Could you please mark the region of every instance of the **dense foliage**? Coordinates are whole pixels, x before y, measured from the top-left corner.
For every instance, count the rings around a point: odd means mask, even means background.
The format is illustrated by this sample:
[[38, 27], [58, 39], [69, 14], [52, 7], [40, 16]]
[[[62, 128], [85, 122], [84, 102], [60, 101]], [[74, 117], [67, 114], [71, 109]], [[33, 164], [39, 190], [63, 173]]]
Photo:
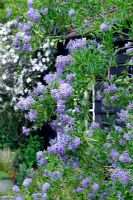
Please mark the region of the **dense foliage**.
[[[0, 8], [3, 13], [8, 13], [4, 19], [1, 14], [0, 39], [0, 66], [1, 80], [0, 78], [1, 112], [6, 113], [10, 107], [10, 115], [3, 115], [0, 124], [1, 129], [0, 134], [0, 138], [7, 138], [2, 142], [1, 147], [10, 145], [14, 150], [16, 147], [16, 167], [19, 168], [19, 174], [17, 178], [17, 184], [13, 186], [13, 191], [16, 196], [16, 200], [44, 200], [49, 199], [54, 200], [63, 199], [67, 200], [84, 199], [114, 200], [133, 199], [133, 160], [132, 156], [133, 140], [133, 75], [127, 71], [123, 71], [119, 76], [110, 74], [112, 68], [129, 67], [133, 66], [133, 43], [132, 39], [133, 33], [132, 12], [133, 4], [131, 0], [121, 0], [116, 1], [112, 0], [90, 1], [83, 0], [79, 1], [32, 0], [22, 1], [3, 1]], [[92, 117], [90, 111], [96, 99], [102, 102], [102, 109], [106, 112], [108, 119], [108, 123], [100, 123]], [[58, 136], [51, 140], [45, 147], [45, 136], [38, 133], [42, 131], [45, 134], [44, 125], [49, 125]], [[118, 64], [117, 56], [121, 52], [127, 59], [126, 63]], [[111, 109], [117, 110], [116, 116], [110, 117], [109, 113]], [[7, 119], [7, 124], [17, 124], [14, 126], [4, 127], [3, 121]], [[12, 140], [14, 130], [15, 137]], [[121, 44], [118, 48], [119, 39]], [[97, 85], [98, 89], [94, 90]]]

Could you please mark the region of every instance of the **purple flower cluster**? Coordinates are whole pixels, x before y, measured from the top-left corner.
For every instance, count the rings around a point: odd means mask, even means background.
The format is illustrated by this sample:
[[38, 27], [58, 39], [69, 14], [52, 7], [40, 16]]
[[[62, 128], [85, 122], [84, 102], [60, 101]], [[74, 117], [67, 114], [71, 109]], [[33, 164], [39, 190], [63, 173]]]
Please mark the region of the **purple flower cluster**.
[[76, 10], [72, 9], [68, 11], [68, 15], [71, 16], [75, 14], [75, 11]]
[[82, 187], [85, 188], [86, 188], [90, 185], [91, 181], [90, 177], [88, 177], [82, 180]]
[[92, 188], [93, 192], [98, 192], [99, 188], [99, 184], [95, 183], [94, 183], [91, 188]]
[[36, 90], [38, 94], [44, 94], [44, 93], [46, 89], [44, 85], [43, 84], [39, 82], [37, 85]]
[[132, 44], [131, 42], [127, 42], [125, 45], [125, 48], [129, 48]]
[[7, 15], [9, 18], [12, 14], [12, 8], [7, 8]]
[[67, 98], [72, 92], [72, 86], [70, 84], [66, 83], [62, 83], [59, 88], [59, 92], [62, 97], [63, 98]]
[[97, 122], [93, 122], [89, 128], [89, 130], [93, 131], [95, 129], [100, 128], [100, 124]]
[[86, 38], [84, 38], [80, 39], [70, 40], [69, 43], [68, 43], [66, 48], [69, 49], [70, 52], [72, 53], [78, 50], [78, 49], [82, 49], [86, 47]]
[[131, 179], [130, 174], [129, 172], [124, 170], [120, 168], [116, 169], [111, 175], [111, 179], [113, 182], [114, 184], [116, 182], [117, 178], [118, 178], [120, 182], [121, 182], [124, 187], [129, 183]]
[[17, 107], [21, 110], [28, 110], [30, 106], [34, 104], [35, 102], [35, 101], [32, 96], [28, 96], [27, 98], [21, 100], [17, 103]]
[[28, 0], [28, 7], [31, 8], [33, 7], [34, 3], [34, 1], [32, 0]]
[[133, 161], [130, 157], [128, 152], [126, 150], [124, 153], [120, 155], [119, 160], [124, 163], [131, 163]]
[[41, 10], [41, 13], [44, 15], [48, 14], [48, 8], [45, 8]]
[[123, 131], [123, 130], [120, 126], [116, 126], [116, 124], [114, 127], [116, 131], [119, 131], [117, 132], [122, 133]]
[[31, 185], [32, 181], [32, 178], [26, 178], [23, 182], [23, 186], [27, 187]]
[[30, 109], [30, 112], [29, 110], [28, 114], [25, 115], [25, 118], [32, 122], [35, 122], [37, 117], [37, 111]]
[[70, 141], [68, 145], [68, 149], [74, 151], [78, 149], [80, 144], [81, 144], [81, 142], [80, 137], [79, 139], [78, 137]]
[[30, 133], [30, 129], [25, 127], [24, 125], [22, 128], [23, 135], [24, 134], [26, 136], [28, 136]]
[[104, 88], [103, 92], [106, 93], [114, 92], [118, 91], [118, 89], [116, 85], [114, 84], [108, 85], [108, 82], [105, 86], [104, 84]]
[[101, 91], [97, 91], [96, 96], [97, 101], [98, 100], [102, 100], [103, 97], [102, 96], [100, 92]]
[[46, 193], [48, 189], [49, 191], [50, 187], [50, 184], [46, 182], [45, 184], [44, 182], [42, 189], [42, 193]]
[[112, 161], [117, 161], [119, 157], [119, 152], [117, 150], [112, 150], [110, 153], [110, 157], [114, 160]]
[[133, 48], [130, 48], [126, 50], [127, 55], [128, 54], [133, 53]]
[[120, 119], [120, 121], [125, 122], [127, 122], [128, 118], [128, 111], [126, 110], [121, 110], [119, 114], [118, 112], [118, 116]]
[[43, 79], [45, 81], [46, 81], [47, 84], [49, 84], [55, 81], [56, 77], [54, 74], [50, 73], [46, 75], [45, 75]]
[[36, 21], [40, 20], [41, 17], [38, 11], [32, 8], [28, 8], [30, 9], [28, 10], [27, 15], [31, 20]]
[[65, 69], [68, 64], [72, 64], [70, 65], [74, 64], [74, 60], [71, 55], [64, 56], [60, 55], [62, 56], [58, 56], [56, 60], [56, 67], [57, 75], [61, 76]]
[[13, 192], [15, 193], [19, 193], [20, 189], [19, 186], [15, 185], [14, 185], [12, 189]]
[[96, 195], [92, 193], [88, 193], [87, 197], [88, 197], [89, 200], [94, 199], [95, 199]]
[[103, 32], [109, 30], [110, 30], [110, 25], [107, 23], [102, 23], [100, 26], [100, 30]]
[[44, 166], [48, 163], [47, 162], [45, 158], [44, 152], [43, 151], [39, 151], [38, 153], [37, 151], [37, 161], [39, 166]]

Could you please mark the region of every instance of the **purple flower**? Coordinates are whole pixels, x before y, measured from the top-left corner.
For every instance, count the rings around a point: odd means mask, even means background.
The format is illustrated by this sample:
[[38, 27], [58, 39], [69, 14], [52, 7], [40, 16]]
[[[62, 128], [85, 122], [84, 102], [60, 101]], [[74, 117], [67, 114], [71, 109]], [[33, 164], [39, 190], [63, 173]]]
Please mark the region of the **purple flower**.
[[35, 200], [40, 200], [41, 194], [42, 193], [33, 193], [32, 195], [34, 199]]
[[43, 166], [47, 165], [47, 162], [45, 158], [44, 153], [43, 151], [39, 151], [38, 153], [37, 151], [37, 162], [38, 166]]
[[14, 40], [13, 45], [14, 48], [20, 48], [20, 41], [18, 40]]
[[120, 145], [124, 146], [126, 143], [124, 140], [120, 139], [119, 141]]
[[66, 105], [65, 107], [65, 102], [62, 100], [58, 100], [57, 103], [57, 110], [56, 108], [57, 113], [61, 113], [65, 111]]
[[104, 93], [114, 92], [118, 91], [118, 89], [116, 85], [114, 84], [111, 85], [105, 88], [104, 88], [103, 92], [104, 90]]
[[47, 151], [51, 154], [57, 154], [61, 156], [64, 155], [65, 151], [66, 144], [63, 144], [59, 142], [47, 148]]
[[34, 25], [34, 23], [33, 22], [29, 22], [26, 24], [24, 24], [23, 29], [25, 32], [29, 32], [29, 31]]
[[68, 15], [71, 16], [75, 14], [75, 11], [76, 10], [72, 9], [68, 11]]
[[76, 74], [71, 73], [69, 74], [67, 74], [66, 79], [67, 81], [71, 81], [75, 75]]
[[95, 198], [96, 197], [95, 194], [91, 193], [88, 193], [87, 196], [89, 200], [90, 198], [90, 200]]
[[110, 25], [106, 23], [102, 23], [100, 26], [100, 30], [103, 32], [107, 30], [110, 30]]
[[44, 157], [44, 152], [42, 151], [38, 151], [37, 154], [37, 159], [39, 159], [43, 157]]
[[48, 13], [48, 8], [45, 8], [41, 10], [41, 13], [45, 15]]
[[33, 7], [34, 3], [34, 1], [32, 0], [28, 0], [28, 7], [31, 8]]
[[38, 11], [32, 8], [28, 8], [30, 9], [28, 10], [27, 15], [31, 20], [36, 21], [40, 20], [40, 16], [41, 17], [39, 13], [37, 12]]
[[114, 127], [116, 131], [119, 131], [117, 132], [122, 133], [123, 131], [123, 130], [120, 126], [116, 126], [116, 124]]
[[122, 196], [120, 191], [118, 191], [118, 196], [119, 200], [124, 200], [124, 198]]
[[100, 127], [100, 124], [97, 122], [93, 122], [89, 128], [91, 130], [96, 129]]
[[133, 102], [130, 102], [127, 108], [129, 111], [133, 109]]
[[133, 52], [133, 48], [130, 48], [126, 50], [126, 53], [129, 54]]
[[74, 161], [73, 159], [72, 166], [74, 168], [80, 167], [79, 166], [79, 161], [75, 159]]
[[63, 173], [58, 172], [54, 172], [50, 174], [51, 180], [54, 181], [55, 181], [61, 178], [62, 174]]
[[38, 166], [43, 166], [47, 165], [47, 162], [45, 158], [42, 158], [37, 161]]
[[26, 50], [30, 52], [32, 51], [32, 47], [31, 47], [30, 43], [24, 43], [23, 48], [23, 50]]
[[88, 186], [90, 183], [91, 179], [87, 177], [88, 178], [83, 179], [82, 182], [82, 187], [84, 188], [88, 187]]
[[21, 110], [27, 110], [29, 107], [30, 106], [34, 104], [35, 102], [35, 101], [32, 96], [29, 96], [25, 99], [20, 100], [17, 104], [17, 107]]
[[127, 48], [131, 46], [133, 44], [131, 42], [127, 42], [125, 45], [125, 48]]
[[83, 188], [79, 187], [75, 190], [79, 193], [80, 193], [85, 189]]
[[133, 136], [129, 134], [125, 133], [123, 137], [124, 137], [125, 140], [129, 141], [133, 139]]
[[25, 118], [32, 122], [35, 122], [37, 115], [37, 111], [33, 110], [31, 110], [28, 112], [29, 113], [25, 115]]
[[116, 172], [113, 172], [110, 177], [113, 182], [113, 184], [116, 182], [117, 176]]
[[30, 129], [25, 127], [26, 126], [22, 127], [22, 131], [24, 135], [28, 136], [30, 133]]
[[119, 156], [119, 152], [115, 150], [112, 150], [110, 153], [111, 158], [115, 161], [118, 160]]
[[42, 194], [42, 199], [45, 200], [49, 199], [47, 198], [47, 194], [45, 193]]
[[18, 193], [20, 191], [19, 186], [15, 185], [14, 185], [12, 189], [13, 192]]
[[22, 200], [26, 199], [22, 196], [18, 196], [17, 198], [16, 196], [16, 200]]
[[7, 16], [10, 17], [12, 13], [12, 8], [7, 8]]
[[44, 94], [45, 90], [45, 86], [41, 83], [38, 83], [36, 89], [38, 93], [43, 94]]
[[64, 83], [60, 85], [59, 90], [60, 94], [63, 98], [67, 98], [72, 92], [72, 86], [71, 85], [67, 83]]
[[60, 120], [64, 123], [69, 123], [69, 125], [75, 124], [73, 123], [75, 122], [74, 118], [71, 117], [67, 115], [60, 115]]
[[121, 110], [119, 114], [118, 112], [118, 115], [120, 119], [120, 121], [126, 122], [128, 119], [128, 111], [122, 110]]
[[117, 100], [118, 96], [117, 95], [113, 95], [112, 97], [111, 95], [111, 101], [113, 102]]
[[50, 74], [45, 75], [43, 79], [45, 81], [46, 81], [47, 84], [49, 84], [53, 82], [54, 80], [55, 82], [55, 78], [56, 78], [54, 74], [48, 73]]
[[131, 188], [131, 192], [133, 193], [133, 185]]
[[91, 188], [93, 188], [91, 189], [95, 192], [98, 192], [99, 188], [99, 184], [95, 183], [94, 183]]
[[49, 190], [51, 186], [50, 185], [50, 184], [46, 182], [45, 184], [44, 182], [42, 189], [42, 193], [46, 193], [47, 191], [48, 190]]
[[23, 40], [24, 44], [28, 44], [30, 42], [31, 38], [31, 36], [25, 35], [23, 38]]
[[129, 172], [125, 171], [124, 170], [119, 168], [119, 169], [116, 170], [117, 175], [120, 181], [124, 187], [130, 182], [130, 176]]
[[68, 149], [74, 151], [78, 149], [80, 144], [81, 144], [81, 142], [80, 138], [76, 137], [78, 138], [73, 139], [70, 143], [69, 141]]
[[132, 159], [130, 157], [128, 152], [126, 150], [124, 153], [120, 155], [119, 160], [124, 163], [131, 163], [132, 161]]
[[97, 101], [98, 100], [102, 100], [102, 97], [100, 91], [97, 91], [96, 96]]
[[32, 178], [26, 178], [23, 182], [23, 186], [27, 187], [31, 185], [32, 181]]
[[70, 52], [74, 52], [78, 50], [79, 49], [84, 49], [82, 48], [86, 47], [86, 38], [84, 38], [80, 39], [70, 40], [69, 43], [68, 43], [66, 48], [69, 49]]
[[57, 75], [61, 76], [65, 69], [68, 63], [69, 64], [73, 64], [74, 62], [74, 60], [71, 55], [64, 56], [60, 55], [62, 56], [58, 56], [56, 60], [56, 65]]
[[103, 84], [104, 88], [108, 88], [109, 86], [108, 82], [104, 82]]

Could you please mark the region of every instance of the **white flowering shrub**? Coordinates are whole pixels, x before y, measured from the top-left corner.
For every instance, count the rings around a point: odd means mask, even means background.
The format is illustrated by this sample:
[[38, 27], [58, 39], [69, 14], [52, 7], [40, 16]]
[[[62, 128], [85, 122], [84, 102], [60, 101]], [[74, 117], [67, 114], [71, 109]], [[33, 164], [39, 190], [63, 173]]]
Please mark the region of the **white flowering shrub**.
[[24, 36], [23, 32], [15, 33], [18, 27], [18, 25], [17, 21], [10, 21], [5, 24], [1, 24], [0, 27], [0, 72], [1, 76], [0, 81], [0, 87], [1, 91], [0, 100], [2, 102], [3, 106], [3, 108], [6, 101], [11, 105], [15, 105], [19, 99], [31, 92], [32, 89], [41, 81], [41, 77], [48, 69], [52, 60], [52, 55], [54, 52], [55, 47], [55, 43], [49, 40], [44, 40], [43, 44], [36, 53], [29, 54], [16, 48], [13, 46], [17, 36], [22, 37]]

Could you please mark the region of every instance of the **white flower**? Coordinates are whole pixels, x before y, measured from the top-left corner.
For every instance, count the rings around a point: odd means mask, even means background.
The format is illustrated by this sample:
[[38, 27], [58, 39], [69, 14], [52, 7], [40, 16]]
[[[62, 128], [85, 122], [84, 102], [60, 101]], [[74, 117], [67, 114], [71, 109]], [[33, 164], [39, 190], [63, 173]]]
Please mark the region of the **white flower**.
[[46, 60], [45, 58], [44, 58], [42, 58], [42, 62], [44, 62], [45, 64]]
[[38, 57], [39, 59], [41, 57], [41, 53], [39, 51], [37, 55]]
[[45, 53], [45, 56], [48, 57], [50, 55], [51, 51], [49, 50], [48, 49]]
[[46, 60], [48, 63], [50, 61], [49, 57], [47, 57]]
[[49, 43], [45, 43], [43, 46], [43, 48], [44, 50], [49, 47]]
[[26, 81], [28, 83], [32, 82], [31, 81], [31, 78], [29, 76]]
[[51, 42], [50, 45], [53, 46], [54, 46], [54, 42]]
[[2, 62], [3, 66], [4, 65], [6, 64], [6, 60], [3, 59]]
[[3, 74], [2, 77], [3, 80], [6, 80], [7, 78], [5, 74]]

